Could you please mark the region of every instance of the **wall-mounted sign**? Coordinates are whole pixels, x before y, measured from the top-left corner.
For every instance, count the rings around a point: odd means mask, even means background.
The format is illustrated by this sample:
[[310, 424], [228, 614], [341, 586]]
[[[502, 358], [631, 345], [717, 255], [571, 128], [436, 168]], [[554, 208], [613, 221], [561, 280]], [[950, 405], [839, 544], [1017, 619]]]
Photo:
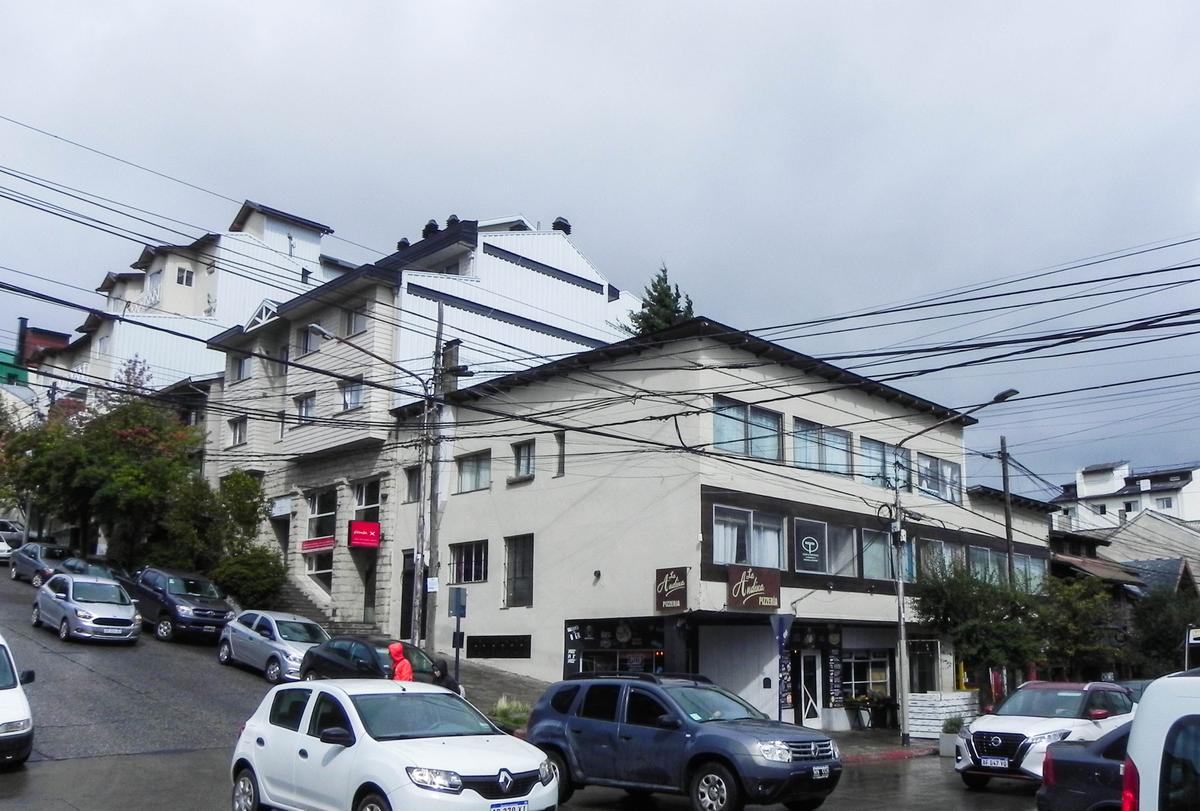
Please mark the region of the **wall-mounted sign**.
[[780, 605], [780, 573], [778, 569], [743, 566], [729, 566], [728, 570], [727, 593], [727, 607], [732, 610], [763, 610], [776, 611]]
[[290, 517], [292, 509], [292, 502], [293, 500], [291, 496], [276, 497], [272, 501], [270, 517], [274, 519]]
[[351, 520], [349, 524], [349, 530], [348, 534], [350, 547], [373, 548], [379, 548], [381, 535], [379, 522], [357, 521]]
[[687, 567], [673, 567], [664, 569], [657, 569], [655, 577], [655, 611], [685, 611], [687, 607]]
[[795, 522], [795, 548], [796, 570], [802, 572], [826, 572], [828, 551], [827, 536], [827, 525], [821, 522], [812, 521], [798, 518]]
[[301, 551], [304, 553], [328, 550], [333, 548], [336, 540], [334, 536], [306, 539], [301, 542]]

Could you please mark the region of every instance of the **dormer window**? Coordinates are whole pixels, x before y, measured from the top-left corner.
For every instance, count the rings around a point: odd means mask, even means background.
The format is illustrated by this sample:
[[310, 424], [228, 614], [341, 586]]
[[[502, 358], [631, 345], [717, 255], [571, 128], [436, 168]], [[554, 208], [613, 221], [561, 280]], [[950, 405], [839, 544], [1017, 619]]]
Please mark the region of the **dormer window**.
[[301, 268], [301, 282], [306, 285], [310, 284], [311, 272], [308, 268]]
[[194, 283], [194, 272], [190, 269], [183, 267], [177, 267], [177, 284], [188, 287], [192, 287]]

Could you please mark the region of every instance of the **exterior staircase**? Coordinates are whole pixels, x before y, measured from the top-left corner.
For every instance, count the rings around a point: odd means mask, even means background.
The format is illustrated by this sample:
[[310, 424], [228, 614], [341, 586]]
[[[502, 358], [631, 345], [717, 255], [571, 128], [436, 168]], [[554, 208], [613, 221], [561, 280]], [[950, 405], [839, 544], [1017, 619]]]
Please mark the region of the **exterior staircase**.
[[297, 586], [290, 581], [286, 581], [273, 603], [274, 610], [293, 613], [311, 619], [328, 628], [330, 624], [328, 613], [320, 607]]
[[374, 636], [381, 635], [381, 631], [375, 624], [362, 622], [339, 622], [330, 622], [327, 627], [331, 635], [339, 636], [341, 635]]

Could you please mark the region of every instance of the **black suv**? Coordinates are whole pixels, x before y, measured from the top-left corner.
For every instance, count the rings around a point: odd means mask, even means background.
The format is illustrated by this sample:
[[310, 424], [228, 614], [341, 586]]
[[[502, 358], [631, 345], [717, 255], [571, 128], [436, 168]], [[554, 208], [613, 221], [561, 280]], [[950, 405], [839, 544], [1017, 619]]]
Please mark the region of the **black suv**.
[[156, 639], [169, 642], [180, 633], [194, 633], [216, 641], [225, 625], [234, 618], [235, 613], [216, 586], [201, 575], [175, 571], [147, 566], [133, 580], [118, 576], [118, 580], [136, 601], [144, 621], [154, 625]]
[[656, 792], [687, 794], [695, 811], [738, 811], [745, 803], [766, 804], [782, 803], [795, 811], [818, 808], [835, 788], [843, 770], [836, 746], [828, 737], [791, 724], [774, 721], [733, 694], [696, 675], [612, 674], [582, 674], [551, 686], [534, 707], [529, 718], [527, 740], [545, 751], [559, 780], [559, 799], [565, 804], [575, 789], [587, 785], [614, 786], [638, 795]]

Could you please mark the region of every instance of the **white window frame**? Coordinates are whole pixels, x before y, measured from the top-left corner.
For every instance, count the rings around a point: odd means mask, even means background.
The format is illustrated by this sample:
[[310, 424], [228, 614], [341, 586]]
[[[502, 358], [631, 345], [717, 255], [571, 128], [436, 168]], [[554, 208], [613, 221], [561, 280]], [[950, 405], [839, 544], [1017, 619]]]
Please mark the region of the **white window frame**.
[[[961, 466], [957, 463], [924, 453], [918, 453], [917, 466], [918, 489], [929, 496], [945, 501], [958, 504], [962, 504], [962, 489]], [[928, 467], [928, 463], [934, 463]]]
[[[505, 608], [532, 607], [534, 603], [535, 538], [532, 533], [505, 537], [505, 561], [504, 604]], [[524, 602], [518, 602], [514, 595], [516, 578], [525, 576], [513, 573], [513, 556], [512, 546], [515, 542], [528, 543], [529, 578], [528, 600]]]
[[[338, 494], [336, 488], [331, 487], [310, 492], [306, 496], [306, 501], [308, 508], [308, 522], [306, 526], [307, 540], [319, 538], [335, 537]], [[332, 496], [332, 505], [328, 504], [324, 506], [332, 508], [325, 512], [317, 512], [321, 507], [322, 498]], [[321, 532], [326, 528], [329, 532]]]
[[[378, 523], [380, 519], [380, 512], [382, 488], [382, 481], [379, 477], [356, 482], [353, 486], [355, 505], [355, 521], [372, 521]], [[372, 498], [372, 484], [375, 491]]]
[[194, 287], [194, 270], [181, 266], [177, 266], [176, 283], [186, 287]]
[[421, 491], [422, 479], [424, 472], [421, 465], [412, 465], [404, 468], [405, 478], [405, 503], [415, 503], [421, 499]]
[[228, 421], [228, 425], [230, 433], [230, 447], [246, 444], [248, 435], [248, 418], [243, 416]]
[[296, 411], [297, 417], [297, 425], [302, 425], [311, 424], [315, 421], [316, 415], [316, 392], [311, 392], [295, 398]]
[[555, 477], [561, 477], [565, 475], [566, 448], [565, 441], [565, 431], [556, 431], [554, 435], [556, 443], [556, 470]]
[[474, 541], [450, 544], [451, 560], [450, 575], [452, 584], [465, 584], [487, 582], [488, 578], [488, 567], [489, 543], [487, 539]]
[[[712, 560], [715, 565], [747, 565], [767, 568], [782, 569], [786, 567], [786, 547], [787, 531], [785, 515], [714, 503], [711, 519], [712, 535]], [[738, 541], [734, 538], [732, 550], [725, 549], [729, 544], [722, 540], [717, 523], [722, 521], [732, 526], [741, 517], [745, 519], [744, 555], [738, 555]], [[769, 546], [763, 548], [764, 541], [768, 536], [761, 531], [769, 529], [778, 529], [779, 536], [772, 556]]]
[[368, 327], [368, 319], [369, 319], [366, 302], [345, 310], [344, 322], [343, 327], [345, 336], [350, 337], [366, 331]]
[[465, 493], [489, 489], [491, 485], [491, 458], [490, 449], [460, 456], [455, 459], [457, 471], [457, 493]]
[[333, 549], [326, 549], [303, 554], [306, 574], [320, 587], [327, 593], [331, 591], [333, 568]]
[[233, 383], [245, 381], [251, 377], [252, 365], [251, 367], [252, 359], [250, 355], [235, 355], [233, 359], [232, 370]]
[[[853, 438], [849, 432], [800, 418], [793, 418], [793, 466], [804, 469], [821, 471], [841, 476], [849, 477], [853, 475], [855, 466], [853, 459]], [[834, 461], [834, 454], [839, 451], [844, 454], [843, 465]], [[841, 446], [837, 445], [838, 440], [845, 443]]]
[[[876, 530], [865, 528], [860, 528], [861, 545], [861, 562], [862, 578], [869, 580], [890, 581], [894, 580], [894, 550], [890, 531]], [[872, 548], [882, 547], [884, 564], [882, 575], [867, 572], [868, 554], [868, 545]]]
[[513, 456], [513, 480], [524, 480], [533, 478], [535, 470], [535, 442], [533, 439], [511, 444]]
[[[717, 452], [778, 461], [784, 461], [783, 441], [783, 414], [720, 396], [715, 396], [713, 410], [713, 436], [712, 449]], [[719, 437], [720, 425], [731, 431], [729, 438], [723, 439]], [[764, 447], [774, 445], [774, 453], [764, 453]], [[759, 433], [755, 431], [766, 428], [768, 433]], [[768, 427], [765, 422], [772, 422]]]
[[1169, 497], [1156, 497], [1155, 501], [1156, 509], [1163, 510], [1168, 510], [1173, 509], [1173, 497], [1167, 496]]
[[339, 382], [339, 388], [342, 400], [343, 411], [350, 411], [360, 409], [365, 406], [365, 390], [363, 380], [360, 378], [353, 381], [343, 381]]

